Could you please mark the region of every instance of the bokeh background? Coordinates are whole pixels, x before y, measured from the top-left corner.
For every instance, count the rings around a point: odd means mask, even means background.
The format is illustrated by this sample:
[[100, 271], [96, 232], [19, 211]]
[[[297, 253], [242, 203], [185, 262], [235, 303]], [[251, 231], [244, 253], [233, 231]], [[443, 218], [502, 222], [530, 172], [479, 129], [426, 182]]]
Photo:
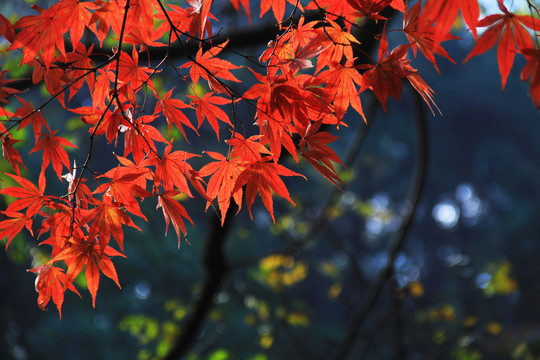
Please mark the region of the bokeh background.
[[[474, 43], [469, 33], [456, 29], [462, 40], [445, 46], [457, 64], [439, 58], [440, 75], [421, 55], [411, 63], [437, 94], [435, 100], [443, 116], [424, 110], [427, 120], [428, 158], [427, 177], [412, 225], [392, 266], [391, 273], [369, 313], [358, 326], [348, 359], [540, 359], [540, 261], [540, 141], [540, 117], [527, 94], [528, 85], [518, 79], [524, 63], [519, 56], [502, 92], [495, 50], [461, 64]], [[244, 210], [234, 218], [224, 246], [230, 270], [199, 336], [187, 359], [304, 359], [331, 358], [350, 333], [351, 322], [364, 305], [371, 288], [390, 259], [388, 245], [400, 227], [409, 205], [406, 195], [414, 181], [419, 162], [416, 98], [406, 87], [401, 101], [390, 99], [386, 111], [371, 109], [369, 96], [361, 96], [368, 113], [369, 127], [358, 116], [348, 115], [345, 126], [333, 133], [341, 137], [333, 146], [339, 156], [355, 159], [341, 172], [346, 184], [341, 192], [304, 163], [290, 165], [310, 179], [288, 179], [287, 185], [297, 207], [277, 200], [275, 225], [260, 202], [256, 202], [252, 221]], [[94, 311], [82, 278], [77, 284], [84, 299], [67, 292], [61, 322], [52, 303], [46, 313], [37, 308], [34, 275], [25, 271], [44, 258], [48, 250], [37, 247], [38, 241], [27, 234], [12, 241], [7, 251], [0, 251], [0, 359], [156, 359], [167, 353], [198, 299], [205, 274], [201, 259], [212, 209], [205, 213], [202, 199], [183, 201], [197, 227], [189, 226], [187, 240], [178, 250], [173, 230], [166, 236], [160, 213], [139, 224], [144, 233], [126, 230], [125, 249], [127, 258], [115, 261], [122, 288], [103, 278]], [[72, 139], [84, 150], [88, 131], [54, 105], [45, 109], [50, 119], [57, 113], [56, 127], [65, 126], [73, 132]], [[179, 138], [175, 144], [197, 154], [216, 140], [210, 129], [202, 129], [200, 139], [193, 137], [189, 146]], [[220, 2], [216, 2], [216, 17], [226, 19], [220, 26], [245, 26], [245, 21]], [[5, 1], [0, 4], [0, 13], [18, 18], [31, 13], [23, 1]], [[23, 73], [16, 59], [0, 54], [2, 68]], [[40, 166], [39, 155], [25, 159], [29, 173], [36, 177]], [[38, 87], [24, 95], [38, 105], [47, 95]], [[265, 42], [240, 50], [256, 58], [266, 46]], [[151, 214], [156, 204], [143, 202], [143, 212]], [[111, 165], [95, 161], [92, 166], [98, 172]], [[113, 151], [104, 144], [97, 147], [104, 157]], [[253, 117], [248, 106], [240, 116]], [[404, 41], [397, 32], [389, 41]], [[399, 28], [399, 18], [388, 28]], [[9, 168], [2, 159], [2, 170]]]

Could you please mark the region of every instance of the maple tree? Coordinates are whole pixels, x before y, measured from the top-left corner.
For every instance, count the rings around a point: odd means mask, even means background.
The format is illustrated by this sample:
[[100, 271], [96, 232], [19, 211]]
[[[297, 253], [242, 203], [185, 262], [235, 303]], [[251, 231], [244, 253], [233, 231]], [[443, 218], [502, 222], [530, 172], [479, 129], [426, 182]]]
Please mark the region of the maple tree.
[[[500, 14], [491, 14], [481, 19], [477, 0], [406, 2], [402, 0], [313, 0], [309, 1], [261, 0], [259, 18], [271, 11], [280, 31], [256, 61], [239, 53], [236, 65], [227, 56], [228, 40], [217, 42], [215, 34], [219, 19], [211, 13], [216, 3], [210, 0], [189, 0], [182, 6], [162, 0], [61, 0], [46, 10], [34, 5], [35, 14], [12, 21], [0, 13], [0, 35], [10, 44], [4, 51], [20, 58], [20, 64], [27, 67], [33, 85], [43, 83], [49, 98], [35, 108], [5, 69], [0, 70], [0, 133], [4, 158], [14, 171], [6, 176], [16, 184], [2, 189], [0, 193], [16, 199], [1, 213], [0, 238], [7, 238], [6, 247], [24, 229], [52, 248], [49, 262], [28, 270], [37, 274], [38, 307], [45, 309], [52, 297], [60, 315], [66, 289], [79, 294], [73, 281], [83, 273], [95, 307], [101, 273], [121, 286], [111, 257], [124, 256], [124, 227], [140, 230], [135, 222], [146, 219], [139, 202], [152, 200], [163, 215], [166, 233], [171, 222], [180, 245], [192, 219], [177, 198], [183, 195], [194, 198], [219, 213], [223, 226], [232, 200], [240, 211], [244, 202], [250, 215], [257, 195], [275, 223], [272, 198], [276, 195], [294, 204], [282, 177], [306, 178], [280, 161], [286, 155], [298, 162], [303, 158], [335, 186], [342, 184], [337, 167], [345, 165], [329, 145], [338, 138], [327, 130], [346, 127], [345, 114], [353, 110], [369, 123], [362, 106], [362, 94], [373, 93], [385, 110], [389, 96], [400, 99], [404, 80], [408, 81], [435, 114], [434, 92], [411, 63], [418, 50], [438, 69], [435, 54], [453, 61], [442, 43], [459, 38], [449, 33], [460, 12], [477, 43], [464, 61], [487, 51], [498, 42], [497, 56], [503, 89], [517, 55], [527, 60], [520, 77], [529, 82], [531, 101], [540, 109], [540, 88], [539, 9], [529, 2], [529, 14], [514, 14], [499, 0]], [[47, 108], [52, 101], [58, 101], [67, 116], [77, 115], [91, 138], [86, 152], [68, 140], [69, 130], [52, 128], [53, 121], [48, 119]], [[372, 35], [378, 43], [378, 57], [367, 64], [357, 60], [363, 45], [353, 34], [368, 20], [384, 24], [382, 35]], [[40, 152], [43, 158], [37, 184], [33, 183], [17, 147], [18, 133], [31, 126], [35, 142], [29, 153]], [[91, 168], [91, 160], [99, 136], [106, 138], [119, 165], [100, 174]], [[189, 140], [204, 126], [211, 126], [223, 152], [207, 151], [202, 155], [190, 152]], [[235, 110], [243, 102], [254, 108], [253, 129], [247, 127], [250, 122], [239, 118]], [[256, 21], [249, 1], [230, 0], [234, 9], [245, 14], [249, 22]], [[46, 184], [57, 179], [46, 175], [49, 167], [64, 186], [64, 193], [46, 193]], [[394, 29], [382, 12], [389, 7], [403, 16], [402, 26]], [[390, 50], [387, 35], [392, 29], [404, 32], [403, 42]], [[184, 51], [184, 62], [172, 61], [169, 52], [175, 45]], [[149, 60], [149, 53], [158, 48], [168, 49], [158, 63]], [[164, 91], [157, 83], [176, 75], [175, 86]], [[246, 66], [251, 72], [249, 81], [238, 76]], [[198, 157], [206, 163], [197, 169], [189, 163]], [[171, 134], [181, 133], [183, 151]], [[199, 82], [206, 83], [209, 90], [201, 94]], [[316, 12], [315, 20], [307, 20], [306, 12]], [[165, 121], [168, 132], [158, 130]], [[109, 45], [109, 54], [100, 53]], [[198, 48], [190, 53], [189, 46]]]

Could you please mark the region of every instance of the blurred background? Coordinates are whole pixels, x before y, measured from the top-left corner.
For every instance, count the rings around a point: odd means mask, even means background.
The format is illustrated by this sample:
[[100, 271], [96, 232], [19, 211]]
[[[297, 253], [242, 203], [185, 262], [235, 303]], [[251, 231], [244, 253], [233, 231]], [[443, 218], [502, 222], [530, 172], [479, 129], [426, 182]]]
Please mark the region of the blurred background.
[[[287, 185], [296, 207], [280, 200], [275, 202], [275, 225], [258, 199], [253, 209], [253, 221], [244, 210], [233, 219], [224, 246], [230, 270], [197, 339], [186, 359], [308, 359], [340, 357], [338, 348], [348, 347], [346, 359], [540, 359], [540, 283], [537, 278], [540, 271], [540, 185], [540, 117], [527, 94], [529, 85], [518, 80], [524, 60], [519, 56], [502, 92], [495, 49], [462, 65], [473, 44], [470, 34], [458, 29], [456, 34], [465, 40], [449, 42], [444, 46], [457, 64], [437, 57], [441, 75], [420, 55], [411, 64], [434, 90], [442, 116], [423, 109], [426, 117], [428, 162], [425, 185], [411, 226], [394, 260], [387, 279], [365, 316], [361, 316], [372, 290], [391, 259], [389, 248], [409, 209], [408, 194], [419, 168], [419, 144], [416, 99], [405, 86], [402, 100], [389, 99], [386, 112], [371, 106], [368, 94], [361, 95], [369, 125], [356, 115], [348, 115], [336, 135], [341, 138], [332, 145], [340, 157], [352, 161], [341, 173], [346, 184], [341, 192], [304, 162], [287, 164], [295, 171], [305, 174], [310, 180], [288, 179]], [[144, 233], [125, 228], [125, 259], [114, 259], [122, 289], [103, 277], [94, 310], [83, 279], [76, 283], [84, 299], [66, 292], [61, 322], [52, 301], [44, 313], [37, 305], [33, 274], [25, 272], [47, 256], [49, 250], [37, 247], [38, 240], [26, 235], [15, 238], [7, 251], [0, 251], [0, 359], [158, 359], [168, 352], [193, 309], [206, 277], [202, 258], [213, 209], [205, 213], [202, 198], [182, 201], [197, 227], [189, 226], [186, 241], [179, 249], [172, 229], [166, 237], [161, 213], [137, 224]], [[84, 150], [88, 132], [56, 105], [46, 107], [48, 119], [58, 114], [55, 127], [66, 126], [72, 133], [72, 141]], [[201, 129], [201, 137], [175, 141], [175, 145], [196, 154], [216, 143], [211, 128]], [[231, 8], [216, 2], [215, 15], [223, 21], [217, 27], [245, 29], [245, 17], [235, 15]], [[33, 13], [22, 1], [7, 1], [0, 3], [0, 12], [11, 19]], [[0, 64], [15, 76], [24, 72], [16, 59], [0, 53]], [[38, 105], [47, 97], [45, 90], [37, 87], [23, 96]], [[259, 57], [269, 39], [237, 51]], [[40, 166], [39, 155], [25, 159], [29, 175], [36, 177]], [[109, 158], [111, 150], [104, 141], [96, 158]], [[100, 172], [113, 165], [94, 161], [93, 170]], [[143, 202], [143, 213], [151, 214], [156, 204]], [[405, 41], [402, 35], [394, 32], [389, 41]], [[397, 18], [387, 28], [399, 28], [402, 20]], [[248, 106], [240, 116], [253, 117]], [[69, 154], [82, 162], [86, 154]], [[259, 9], [252, 9], [255, 27]], [[240, 62], [239, 57], [229, 54], [231, 61]], [[272, 18], [267, 15], [261, 21], [271, 23]], [[44, 9], [52, 3], [38, 2]], [[9, 169], [2, 159], [1, 170]]]

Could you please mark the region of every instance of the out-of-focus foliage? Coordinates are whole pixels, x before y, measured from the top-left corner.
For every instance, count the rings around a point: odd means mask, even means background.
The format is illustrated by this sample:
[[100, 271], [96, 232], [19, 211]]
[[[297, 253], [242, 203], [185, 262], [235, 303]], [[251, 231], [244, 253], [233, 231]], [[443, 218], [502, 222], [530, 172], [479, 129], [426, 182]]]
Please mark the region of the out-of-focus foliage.
[[[540, 227], [537, 219], [540, 208], [540, 178], [539, 116], [525, 95], [526, 87], [510, 75], [505, 93], [499, 91], [495, 54], [470, 61], [465, 67], [441, 62], [441, 78], [434, 71], [428, 80], [438, 94], [437, 102], [445, 116], [429, 118], [430, 162], [428, 184], [410, 233], [392, 268], [392, 277], [351, 351], [351, 360], [365, 354], [367, 359], [387, 359], [401, 352], [410, 359], [538, 359], [540, 355], [539, 265]], [[325, 202], [333, 190], [324, 180], [290, 185], [297, 208], [284, 204], [276, 205], [276, 225], [261, 208], [253, 208], [254, 223], [240, 214], [225, 247], [232, 269], [187, 360], [247, 359], [252, 360], [326, 358], [339, 345], [371, 285], [388, 262], [386, 245], [400, 224], [404, 198], [416, 163], [416, 139], [410, 95], [405, 94], [402, 103], [389, 99], [388, 113], [377, 113], [357, 160], [341, 177], [348, 184], [327, 207]], [[52, 311], [43, 313], [35, 307], [35, 293], [25, 285], [33, 278], [19, 270], [42, 263], [43, 252], [29, 239], [18, 237], [13, 240], [8, 251], [0, 256], [0, 283], [3, 318], [0, 357], [20, 359], [159, 359], [167, 353], [192, 311], [204, 280], [201, 256], [206, 228], [202, 225], [188, 233], [190, 245], [178, 250], [172, 237], [164, 239], [162, 222], [150, 219], [144, 226], [144, 235], [129, 233], [132, 241], [126, 253], [130, 261], [119, 262], [123, 291], [105, 283], [95, 311], [89, 310], [90, 296], [85, 296], [83, 302], [67, 301], [61, 323]], [[341, 134], [339, 153], [345, 155], [356, 134], [366, 128], [356, 119], [346, 119], [351, 131]], [[323, 213], [328, 222], [301, 250], [296, 247]], [[468, 50], [450, 47], [457, 59], [464, 59]], [[25, 72], [8, 58], [4, 66]], [[82, 130], [73, 126], [73, 138], [83, 138]], [[32, 158], [30, 167], [39, 168], [41, 159]], [[197, 215], [203, 225], [205, 215], [200, 210]], [[12, 186], [4, 181], [0, 187]]]

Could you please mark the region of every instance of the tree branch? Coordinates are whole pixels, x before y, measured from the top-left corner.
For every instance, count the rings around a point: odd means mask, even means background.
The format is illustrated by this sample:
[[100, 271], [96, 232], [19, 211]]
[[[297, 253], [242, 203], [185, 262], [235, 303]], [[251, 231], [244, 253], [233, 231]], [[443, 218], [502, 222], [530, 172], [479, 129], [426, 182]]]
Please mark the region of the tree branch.
[[209, 221], [210, 229], [206, 241], [205, 249], [203, 255], [203, 265], [206, 272], [206, 276], [202, 291], [190, 316], [181, 331], [180, 335], [176, 341], [174, 346], [163, 360], [174, 360], [182, 358], [187, 353], [199, 336], [201, 328], [205, 321], [207, 316], [213, 305], [214, 298], [220, 289], [223, 282], [228, 273], [229, 268], [227, 264], [224, 248], [226, 238], [231, 228], [235, 213], [234, 209], [229, 209], [223, 227], [221, 225], [221, 220], [217, 214], [213, 212]]
[[424, 187], [426, 174], [428, 163], [428, 145], [426, 123], [426, 119], [422, 97], [413, 89], [412, 93], [414, 97], [416, 113], [415, 119], [418, 136], [418, 161], [416, 177], [408, 196], [407, 204], [408, 210], [404, 217], [401, 225], [390, 244], [390, 248], [388, 254], [388, 261], [385, 267], [381, 272], [375, 283], [371, 287], [363, 305], [353, 318], [349, 326], [349, 329], [342, 343], [333, 359], [338, 360], [345, 359], [357, 337], [358, 331], [365, 319], [372, 309], [384, 286], [390, 277], [395, 259], [402, 247], [406, 236], [411, 225]]

